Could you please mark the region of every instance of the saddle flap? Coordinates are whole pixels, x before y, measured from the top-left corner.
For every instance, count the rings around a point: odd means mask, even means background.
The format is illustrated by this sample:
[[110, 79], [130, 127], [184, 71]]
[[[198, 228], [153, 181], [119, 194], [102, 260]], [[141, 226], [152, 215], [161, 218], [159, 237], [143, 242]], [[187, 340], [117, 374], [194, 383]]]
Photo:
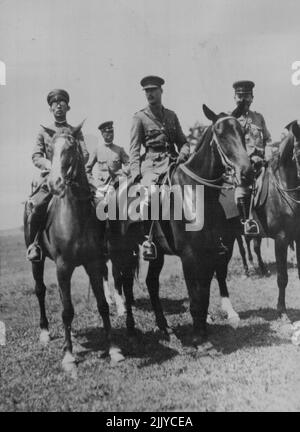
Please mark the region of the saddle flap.
[[268, 194], [269, 184], [269, 171], [267, 168], [263, 168], [262, 171], [256, 180], [256, 191], [254, 199], [254, 208], [258, 208], [264, 204]]

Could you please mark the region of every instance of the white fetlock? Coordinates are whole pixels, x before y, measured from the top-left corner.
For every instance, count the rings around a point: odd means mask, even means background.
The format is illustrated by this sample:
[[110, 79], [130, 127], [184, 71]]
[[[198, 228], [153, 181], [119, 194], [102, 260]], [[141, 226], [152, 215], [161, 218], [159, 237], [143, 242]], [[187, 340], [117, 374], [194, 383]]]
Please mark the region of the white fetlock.
[[240, 319], [239, 315], [236, 313], [235, 315], [229, 316], [228, 317], [228, 323], [232, 328], [237, 329], [239, 327]]
[[62, 366], [64, 371], [68, 373], [72, 378], [76, 379], [77, 377], [77, 369], [75, 359], [73, 355], [69, 352], [67, 352], [64, 357], [62, 361]]
[[239, 326], [240, 318], [237, 312], [233, 309], [230, 299], [227, 297], [222, 297], [221, 302], [221, 308], [223, 312], [227, 315], [228, 324], [235, 329]]
[[109, 354], [112, 362], [114, 363], [118, 363], [124, 360], [125, 360], [125, 358], [122, 353], [120, 348], [116, 347], [111, 347], [109, 350]]
[[115, 299], [116, 303], [117, 311], [118, 316], [123, 316], [125, 314], [126, 310], [123, 299], [119, 294], [115, 294]]
[[213, 324], [213, 320], [210, 314], [208, 312], [207, 316], [206, 323], [212, 325]]
[[66, 352], [66, 353], [62, 361], [62, 364], [65, 365], [73, 363], [74, 365], [75, 361], [75, 357], [69, 352]]
[[110, 289], [108, 282], [109, 281], [104, 281], [103, 283], [105, 296], [106, 300], [109, 305], [112, 305], [113, 303], [113, 299], [111, 294]]
[[39, 340], [42, 345], [47, 345], [49, 343], [50, 339], [50, 335], [48, 330], [44, 329], [42, 329], [40, 335]]

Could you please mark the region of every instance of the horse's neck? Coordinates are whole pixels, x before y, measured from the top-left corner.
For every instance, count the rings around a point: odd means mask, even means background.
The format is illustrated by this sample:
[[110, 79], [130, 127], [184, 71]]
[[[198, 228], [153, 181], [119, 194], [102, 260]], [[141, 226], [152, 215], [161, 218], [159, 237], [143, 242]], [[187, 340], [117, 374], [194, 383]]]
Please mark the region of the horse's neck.
[[295, 187], [298, 183], [296, 163], [293, 156], [293, 137], [287, 137], [287, 139], [281, 143], [279, 162], [278, 170], [281, 181], [286, 187], [291, 188]]
[[216, 155], [211, 144], [211, 138], [208, 136], [198, 150], [197, 150], [186, 164], [189, 169], [199, 176], [207, 180], [211, 180], [216, 179], [220, 177], [222, 173], [222, 166], [219, 159]]
[[91, 213], [92, 205], [90, 190], [88, 181], [84, 171], [80, 170], [80, 173], [76, 177], [71, 184], [67, 186], [65, 195], [62, 199], [64, 203], [64, 207], [68, 207], [70, 211], [74, 212], [74, 218], [82, 218], [87, 216]]

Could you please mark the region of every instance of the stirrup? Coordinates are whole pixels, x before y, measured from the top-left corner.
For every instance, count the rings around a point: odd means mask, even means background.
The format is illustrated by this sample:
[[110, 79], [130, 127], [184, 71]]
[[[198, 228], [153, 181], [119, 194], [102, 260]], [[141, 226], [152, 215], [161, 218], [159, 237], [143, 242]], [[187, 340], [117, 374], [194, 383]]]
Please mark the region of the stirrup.
[[154, 242], [150, 241], [148, 237], [143, 243], [142, 246], [142, 251], [143, 259], [146, 261], [151, 261], [156, 259], [157, 257], [157, 248]]
[[260, 233], [260, 231], [258, 223], [253, 219], [247, 219], [247, 220], [243, 222], [244, 228], [244, 235], [247, 236], [258, 236]]
[[[32, 262], [40, 262], [43, 260], [43, 256], [42, 249], [39, 244], [35, 243], [33, 243], [28, 247], [26, 256], [27, 260], [31, 261]], [[32, 258], [29, 256], [31, 252], [33, 247], [35, 247], [36, 251], [36, 257]]]

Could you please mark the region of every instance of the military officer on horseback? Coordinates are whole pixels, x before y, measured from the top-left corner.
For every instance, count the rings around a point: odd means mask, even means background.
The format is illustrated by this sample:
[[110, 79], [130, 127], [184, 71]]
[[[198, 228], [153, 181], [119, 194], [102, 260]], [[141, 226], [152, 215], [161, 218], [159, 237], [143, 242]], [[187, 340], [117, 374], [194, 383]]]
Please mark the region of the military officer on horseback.
[[[253, 89], [255, 85], [253, 81], [238, 81], [233, 84], [233, 86], [235, 93], [234, 98], [237, 105], [243, 104], [244, 108], [243, 113], [239, 119], [238, 119], [242, 127], [244, 133], [246, 148], [254, 169], [258, 175], [265, 164], [266, 158], [266, 149], [269, 143], [271, 143], [271, 136], [267, 128], [263, 115], [255, 111], [251, 111], [250, 107], [253, 101]], [[238, 206], [242, 219], [245, 224], [245, 234], [254, 235], [259, 234], [259, 229], [257, 223], [252, 218], [250, 214], [248, 219], [247, 216], [245, 196], [245, 191], [241, 191], [241, 196], [239, 196], [237, 200]]]
[[[39, 234], [44, 227], [48, 205], [52, 197], [47, 184], [47, 178], [50, 170], [53, 153], [52, 142], [52, 137], [54, 133], [71, 133], [74, 129], [66, 120], [67, 113], [70, 109], [69, 100], [69, 94], [64, 89], [55, 89], [48, 94], [47, 99], [50, 111], [54, 118], [54, 123], [47, 128], [43, 127], [38, 134], [32, 155], [32, 160], [34, 165], [41, 170], [41, 182], [37, 189], [33, 193], [30, 198], [28, 206], [30, 210], [29, 221], [30, 239], [31, 243], [27, 250], [27, 258], [31, 261], [40, 261], [42, 258], [42, 252], [38, 241]], [[85, 163], [87, 162], [89, 156], [81, 131], [79, 135], [79, 140]]]
[[[145, 92], [148, 103], [147, 107], [137, 112], [134, 116], [131, 131], [130, 154], [130, 169], [132, 178], [135, 182], [140, 181], [146, 186], [156, 182], [161, 174], [167, 170], [171, 160], [181, 163], [187, 160], [190, 154], [190, 149], [186, 138], [182, 130], [177, 116], [174, 111], [165, 108], [162, 104], [162, 97], [164, 80], [156, 76], [147, 76], [141, 80], [140, 84]], [[141, 157], [141, 150], [143, 146], [145, 149], [145, 154]], [[176, 144], [179, 154], [177, 152], [175, 145]]]
[[[165, 108], [162, 104], [162, 97], [164, 80], [157, 76], [147, 76], [141, 80], [140, 84], [145, 92], [148, 103], [147, 107], [137, 112], [134, 116], [131, 131], [130, 156], [130, 169], [132, 178], [134, 182], [139, 182], [146, 187], [152, 184], [159, 182], [161, 176], [166, 173], [170, 163], [174, 161], [177, 165], [185, 162], [189, 157], [191, 152], [189, 143], [181, 128], [181, 125], [175, 112]], [[143, 253], [144, 259], [149, 260], [156, 256], [155, 246], [151, 239], [153, 223], [152, 223], [148, 240], [144, 243]], [[228, 249], [223, 245], [219, 227], [217, 227], [213, 233], [214, 240], [216, 244], [217, 253], [224, 254]], [[141, 156], [141, 150], [143, 146], [146, 152]]]

